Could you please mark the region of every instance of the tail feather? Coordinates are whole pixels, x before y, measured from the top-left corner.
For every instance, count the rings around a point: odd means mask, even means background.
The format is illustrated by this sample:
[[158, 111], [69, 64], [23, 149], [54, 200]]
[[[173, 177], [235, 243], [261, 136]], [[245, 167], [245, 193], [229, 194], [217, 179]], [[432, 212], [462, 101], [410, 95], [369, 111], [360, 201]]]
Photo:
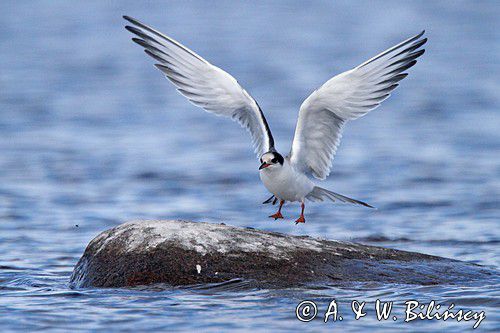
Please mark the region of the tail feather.
[[272, 203], [272, 205], [275, 205], [277, 201], [277, 199], [273, 194], [272, 196], [263, 202], [263, 204], [267, 204]]
[[317, 186], [315, 186], [311, 192], [305, 197], [312, 201], [323, 201], [324, 199], [328, 199], [334, 202], [340, 201], [339, 202], [352, 204], [366, 206], [364, 207], [374, 208], [374, 207], [364, 202], [354, 199], [345, 196], [328, 190]]

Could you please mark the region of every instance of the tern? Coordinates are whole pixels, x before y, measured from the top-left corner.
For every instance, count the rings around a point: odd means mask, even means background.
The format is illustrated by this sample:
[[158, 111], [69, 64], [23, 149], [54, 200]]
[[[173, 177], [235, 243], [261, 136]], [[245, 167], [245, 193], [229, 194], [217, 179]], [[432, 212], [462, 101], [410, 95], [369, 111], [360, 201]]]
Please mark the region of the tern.
[[417, 60], [425, 51], [422, 47], [428, 39], [423, 37], [425, 31], [405, 40], [357, 66], [333, 77], [313, 92], [300, 106], [295, 132], [290, 152], [285, 157], [277, 151], [270, 128], [262, 110], [253, 97], [229, 74], [220, 68], [213, 65], [190, 49], [175, 40], [129, 16], [122, 17], [132, 24], [124, 27], [136, 36], [132, 40], [144, 48], [145, 52], [159, 63], [154, 64], [191, 103], [211, 113], [221, 116], [229, 117], [236, 121], [250, 133], [255, 152], [260, 160], [259, 174], [262, 182], [272, 196], [263, 203], [274, 203], [279, 200], [279, 210], [269, 217], [276, 219], [284, 218], [281, 212], [284, 202], [301, 202], [301, 213], [296, 223], [305, 223], [304, 211], [306, 199], [312, 201], [323, 201], [324, 199], [374, 208], [368, 204], [317, 186], [312, 177], [323, 181], [330, 173], [334, 156], [340, 143], [343, 129], [347, 122], [363, 116], [380, 105], [407, 75], [406, 71], [416, 64]]

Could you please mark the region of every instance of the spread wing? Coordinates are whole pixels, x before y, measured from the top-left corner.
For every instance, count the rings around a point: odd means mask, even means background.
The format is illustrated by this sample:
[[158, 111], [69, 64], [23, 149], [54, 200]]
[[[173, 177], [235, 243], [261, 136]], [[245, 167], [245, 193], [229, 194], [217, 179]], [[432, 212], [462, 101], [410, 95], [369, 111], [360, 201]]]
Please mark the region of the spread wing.
[[255, 152], [260, 156], [274, 147], [274, 141], [269, 127], [262, 111], [255, 100], [245, 91], [231, 75], [210, 63], [195, 53], [171, 38], [128, 16], [123, 17], [133, 25], [125, 28], [137, 36], [133, 41], [143, 47], [146, 53], [158, 62], [155, 66], [164, 73], [169, 80], [176, 86], [178, 91], [194, 104], [209, 112], [222, 116], [230, 117], [238, 122], [250, 132]]
[[340, 142], [343, 128], [346, 122], [360, 117], [379, 106], [380, 103], [389, 97], [391, 92], [398, 86], [398, 82], [407, 76], [406, 70], [415, 65], [416, 59], [422, 55], [425, 50], [419, 48], [426, 43], [427, 39], [422, 37], [425, 31], [404, 41], [372, 58], [355, 68], [340, 74], [332, 78], [311, 94], [301, 105], [291, 151], [289, 155], [292, 164], [305, 173], [310, 173], [318, 179], [325, 179], [330, 173], [333, 159]]

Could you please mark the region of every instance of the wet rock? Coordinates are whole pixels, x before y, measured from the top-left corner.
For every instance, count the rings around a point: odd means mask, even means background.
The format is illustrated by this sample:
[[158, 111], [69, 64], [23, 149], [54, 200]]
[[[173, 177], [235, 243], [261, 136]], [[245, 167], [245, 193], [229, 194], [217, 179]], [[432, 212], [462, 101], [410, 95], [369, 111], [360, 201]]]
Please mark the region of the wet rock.
[[295, 236], [218, 224], [172, 220], [158, 221], [132, 221], [103, 232], [91, 241], [74, 269], [70, 282], [73, 287], [124, 287], [164, 283], [172, 286], [223, 282], [235, 279], [250, 281], [249, 286], [272, 288], [289, 287], [307, 284], [338, 284], [359, 281], [373, 281], [385, 283], [402, 283], [423, 285], [464, 282], [486, 278], [494, 273], [483, 267], [469, 263], [417, 253], [344, 242], [317, 239], [304, 236]]

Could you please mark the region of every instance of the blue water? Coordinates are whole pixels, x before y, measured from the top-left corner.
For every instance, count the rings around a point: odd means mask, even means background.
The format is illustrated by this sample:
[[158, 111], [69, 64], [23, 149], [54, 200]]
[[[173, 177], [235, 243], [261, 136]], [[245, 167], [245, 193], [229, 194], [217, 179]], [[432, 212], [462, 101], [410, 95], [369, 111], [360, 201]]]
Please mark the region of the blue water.
[[[448, 257], [484, 265], [497, 270], [500, 264], [500, 134], [499, 3], [492, 1], [437, 2], [433, 1], [335, 2], [248, 2], [230, 1], [211, 4], [200, 1], [171, 3], [96, 1], [67, 2], [47, 1], [1, 1], [0, 6], [0, 326], [2, 331], [132, 330], [283, 331], [294, 329], [317, 331], [403, 330], [471, 330], [472, 322], [415, 321], [378, 322], [372, 312], [356, 322], [349, 308], [352, 300], [366, 301], [371, 309], [376, 299], [395, 302], [396, 312], [402, 315], [404, 301], [413, 299], [487, 312], [480, 330], [498, 331], [500, 315], [498, 276], [490, 281], [424, 287], [373, 283], [309, 289], [249, 290], [235, 286], [125, 290], [69, 289], [67, 280], [88, 242], [100, 232], [131, 219], [179, 218], [233, 224], [287, 233], [355, 241]], [[131, 15], [173, 36], [230, 73], [257, 99], [266, 114], [281, 153], [289, 150], [299, 104], [317, 87], [333, 75], [350, 68], [424, 28], [429, 39], [427, 51], [398, 90], [381, 107], [360, 120], [348, 124], [330, 176], [323, 186], [375, 205], [379, 210], [311, 203], [306, 209], [306, 225], [290, 223], [300, 213], [297, 205], [284, 206], [285, 221], [276, 222], [266, 218], [274, 209], [260, 204], [268, 195], [260, 182], [248, 135], [230, 121], [208, 115], [186, 102], [159, 73], [124, 29], [123, 14]], [[324, 323], [319, 319], [304, 324], [295, 318], [295, 306], [303, 299], [314, 300], [323, 313], [330, 300], [337, 299], [344, 321]]]

